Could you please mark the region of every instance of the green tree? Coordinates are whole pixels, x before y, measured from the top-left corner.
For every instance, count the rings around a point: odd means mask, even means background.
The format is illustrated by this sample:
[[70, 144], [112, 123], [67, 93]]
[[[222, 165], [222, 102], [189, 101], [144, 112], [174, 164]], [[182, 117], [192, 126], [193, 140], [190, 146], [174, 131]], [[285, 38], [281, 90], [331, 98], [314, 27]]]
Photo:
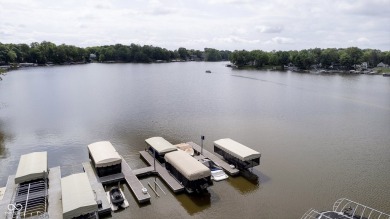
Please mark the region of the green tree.
[[179, 55], [180, 59], [185, 60], [187, 59], [188, 55], [187, 49], [182, 47], [181, 46], [178, 50]]
[[100, 54], [99, 57], [99, 62], [103, 62], [106, 61], [105, 56], [104, 54]]
[[339, 54], [337, 50], [338, 49], [333, 48], [329, 48], [324, 50], [323, 50], [320, 56], [320, 61], [319, 61], [322, 65], [323, 67], [327, 68], [333, 64], [341, 62], [339, 60]]
[[231, 62], [239, 67], [245, 66], [246, 65], [251, 61], [251, 57], [249, 52], [245, 50], [237, 51], [237, 50], [231, 53], [230, 60]]
[[8, 59], [10, 62], [14, 62], [17, 58], [17, 54], [12, 50], [9, 50], [7, 54], [8, 58]]
[[340, 56], [340, 63], [341, 65], [346, 67], [347, 69], [351, 69], [353, 64], [354, 64], [353, 58], [349, 55], [349, 53], [343, 50], [340, 53], [339, 58]]
[[363, 53], [362, 50], [356, 47], [350, 47], [345, 50], [346, 54], [347, 53], [351, 60], [352, 64], [359, 64], [359, 62], [361, 59]]
[[220, 52], [218, 50], [211, 48], [206, 48], [204, 49], [205, 51], [205, 60], [208, 61], [221, 61], [222, 58]]
[[253, 63], [255, 67], [260, 68], [267, 64], [268, 64], [269, 58], [267, 53], [263, 51], [259, 50], [254, 50], [249, 53], [251, 53], [251, 57], [253, 57], [254, 63]]

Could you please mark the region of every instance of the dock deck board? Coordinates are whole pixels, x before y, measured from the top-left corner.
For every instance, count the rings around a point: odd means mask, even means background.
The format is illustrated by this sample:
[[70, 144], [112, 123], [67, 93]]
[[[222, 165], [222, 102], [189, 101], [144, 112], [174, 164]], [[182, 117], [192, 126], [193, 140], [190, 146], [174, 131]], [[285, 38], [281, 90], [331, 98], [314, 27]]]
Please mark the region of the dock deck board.
[[132, 192], [135, 196], [136, 197], [138, 202], [141, 203], [149, 202], [151, 197], [148, 192], [146, 194], [142, 192], [142, 189], [145, 188], [142, 183], [141, 183], [137, 177], [133, 172], [129, 165], [126, 163], [122, 157], [122, 172]]
[[112, 174], [107, 176], [101, 177], [99, 179], [103, 186], [104, 185], [112, 183], [119, 182], [123, 180], [124, 180], [124, 176], [123, 173], [119, 173], [115, 174]]
[[97, 176], [90, 162], [85, 162], [81, 165], [83, 165], [84, 170], [87, 174], [92, 188], [96, 195], [96, 199], [101, 201], [102, 205], [99, 209], [98, 211], [99, 215], [105, 214], [107, 213], [111, 213], [111, 208], [107, 199], [105, 190], [104, 190], [103, 186]]
[[59, 165], [58, 167], [50, 168], [49, 171], [48, 177], [49, 181], [48, 198], [48, 208], [47, 210], [50, 218], [55, 218], [62, 219], [63, 217], [62, 203], [61, 182], [61, 171]]
[[2, 200], [0, 200], [0, 219], [5, 219], [6, 217], [6, 212], [8, 212], [8, 204], [10, 204], [12, 200], [16, 187], [14, 180], [15, 176], [16, 175], [10, 175], [8, 178], [6, 187]]
[[147, 167], [134, 170], [133, 171], [134, 174], [138, 177], [146, 175], [149, 175], [154, 174], [154, 168], [153, 166], [149, 166]]
[[[220, 165], [228, 174], [233, 176], [239, 174], [239, 170], [234, 168], [231, 168], [229, 164], [220, 158], [208, 151], [203, 148], [202, 152], [204, 157], [206, 157], [213, 161], [214, 162]], [[194, 150], [198, 152], [200, 152], [202, 147], [193, 142], [187, 142], [187, 144], [191, 145]]]
[[[156, 171], [158, 174], [163, 180], [169, 186], [172, 191], [176, 193], [184, 190], [184, 187], [174, 178], [169, 173], [157, 160], [156, 162]], [[153, 157], [146, 151], [141, 151], [139, 152], [141, 156], [147, 163], [153, 167], [154, 161]]]

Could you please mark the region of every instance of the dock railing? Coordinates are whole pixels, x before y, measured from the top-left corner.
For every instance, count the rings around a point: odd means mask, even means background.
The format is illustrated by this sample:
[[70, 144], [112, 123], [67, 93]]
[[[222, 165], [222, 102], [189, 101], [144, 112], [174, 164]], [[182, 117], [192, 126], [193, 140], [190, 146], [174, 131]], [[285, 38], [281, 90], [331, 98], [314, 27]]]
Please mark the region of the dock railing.
[[[300, 219], [332, 219], [336, 218], [353, 219], [359, 218], [370, 219], [390, 219], [390, 215], [362, 204], [356, 202], [345, 198], [341, 198], [336, 201], [333, 205], [333, 209], [329, 211], [324, 211], [320, 212], [314, 209], [311, 209], [304, 214]], [[334, 217], [330, 215], [337, 215]]]
[[341, 212], [345, 215], [350, 216], [348, 217], [354, 218], [358, 216], [362, 218], [373, 219], [390, 219], [390, 215], [372, 208], [362, 204], [356, 202], [345, 198], [341, 198], [334, 203], [333, 207], [333, 211], [337, 212]]

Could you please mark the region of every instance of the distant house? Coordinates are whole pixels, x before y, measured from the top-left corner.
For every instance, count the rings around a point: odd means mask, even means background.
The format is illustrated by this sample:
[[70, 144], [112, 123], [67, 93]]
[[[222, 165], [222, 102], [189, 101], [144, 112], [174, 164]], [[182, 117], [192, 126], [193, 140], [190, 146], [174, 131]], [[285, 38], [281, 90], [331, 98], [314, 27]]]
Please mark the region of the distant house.
[[382, 62], [380, 62], [377, 66], [378, 67], [387, 68], [390, 66], [386, 64], [385, 64]]
[[89, 56], [90, 60], [95, 60], [97, 56], [95, 55], [97, 54], [90, 54]]
[[202, 61], [202, 58], [200, 58], [196, 55], [190, 55], [190, 60], [193, 61]]
[[361, 69], [367, 69], [368, 67], [368, 62], [364, 62], [360, 65]]

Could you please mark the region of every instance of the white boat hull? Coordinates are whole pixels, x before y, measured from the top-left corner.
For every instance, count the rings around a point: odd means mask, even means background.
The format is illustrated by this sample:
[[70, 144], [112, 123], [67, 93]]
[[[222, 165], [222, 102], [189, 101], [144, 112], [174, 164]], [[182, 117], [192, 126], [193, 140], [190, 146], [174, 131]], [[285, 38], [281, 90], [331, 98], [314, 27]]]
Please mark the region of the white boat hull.
[[120, 191], [122, 196], [124, 199], [124, 201], [120, 207], [113, 204], [111, 202], [110, 196], [109, 192], [106, 192], [106, 196], [109, 203], [112, 211], [116, 211], [120, 209], [121, 208], [126, 208], [130, 205], [129, 204], [122, 190], [119, 188]]

